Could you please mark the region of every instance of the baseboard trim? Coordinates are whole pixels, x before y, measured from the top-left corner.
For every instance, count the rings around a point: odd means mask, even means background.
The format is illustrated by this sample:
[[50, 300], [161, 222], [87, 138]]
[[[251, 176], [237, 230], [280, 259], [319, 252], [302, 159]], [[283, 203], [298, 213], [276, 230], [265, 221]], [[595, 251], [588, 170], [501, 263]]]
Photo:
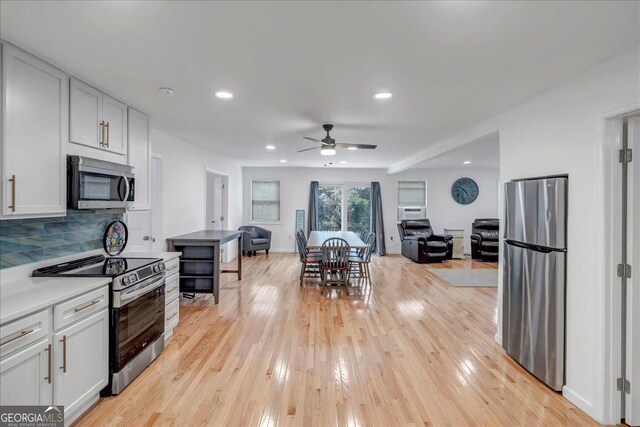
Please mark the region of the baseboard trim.
[[500, 334], [496, 333], [494, 336], [494, 340], [501, 346], [502, 346], [502, 336]]
[[569, 387], [565, 385], [562, 390], [562, 396], [572, 403], [591, 417], [595, 419], [593, 411], [593, 404], [580, 395]]

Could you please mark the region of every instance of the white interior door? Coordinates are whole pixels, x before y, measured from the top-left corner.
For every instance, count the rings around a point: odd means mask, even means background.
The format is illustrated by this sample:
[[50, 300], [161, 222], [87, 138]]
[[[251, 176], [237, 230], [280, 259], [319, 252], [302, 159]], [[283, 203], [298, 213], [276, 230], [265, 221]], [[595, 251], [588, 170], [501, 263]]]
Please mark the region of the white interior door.
[[163, 158], [156, 155], [152, 155], [151, 160], [150, 183], [151, 222], [151, 245], [153, 251], [160, 251], [164, 250], [163, 199]]
[[225, 182], [226, 177], [211, 172], [207, 172], [206, 185], [206, 228], [209, 230], [221, 230], [225, 228], [224, 201]]
[[625, 420], [628, 425], [635, 426], [640, 426], [640, 291], [638, 287], [640, 283], [640, 166], [640, 116], [637, 115], [628, 119], [627, 134], [628, 146], [632, 151], [632, 160], [628, 165], [628, 209], [627, 256], [628, 262], [632, 267], [631, 277], [627, 279], [627, 343], [626, 376], [630, 383], [630, 393], [626, 394], [625, 408], [626, 406]]

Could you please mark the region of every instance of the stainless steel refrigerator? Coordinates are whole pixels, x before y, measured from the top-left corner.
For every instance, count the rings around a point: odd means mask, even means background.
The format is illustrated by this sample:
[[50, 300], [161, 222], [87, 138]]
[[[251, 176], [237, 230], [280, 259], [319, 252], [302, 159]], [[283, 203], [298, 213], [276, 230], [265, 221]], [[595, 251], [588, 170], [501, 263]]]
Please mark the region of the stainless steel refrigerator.
[[502, 346], [511, 356], [533, 374], [552, 388], [559, 391], [564, 384], [565, 314], [567, 199], [568, 177], [553, 177], [541, 179], [511, 181], [505, 184], [505, 215], [504, 238]]

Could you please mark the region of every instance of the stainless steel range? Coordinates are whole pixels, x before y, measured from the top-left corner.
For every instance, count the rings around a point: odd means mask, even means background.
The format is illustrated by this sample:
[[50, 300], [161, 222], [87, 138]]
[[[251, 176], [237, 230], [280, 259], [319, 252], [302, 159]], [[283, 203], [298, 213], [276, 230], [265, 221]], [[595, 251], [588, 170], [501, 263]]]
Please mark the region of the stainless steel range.
[[132, 258], [117, 257], [107, 258], [99, 255], [43, 268], [33, 271], [33, 276], [64, 277], [112, 277], [110, 305], [110, 384], [103, 390], [102, 395], [114, 395], [119, 393], [156, 358], [164, 350], [165, 269], [162, 259]]

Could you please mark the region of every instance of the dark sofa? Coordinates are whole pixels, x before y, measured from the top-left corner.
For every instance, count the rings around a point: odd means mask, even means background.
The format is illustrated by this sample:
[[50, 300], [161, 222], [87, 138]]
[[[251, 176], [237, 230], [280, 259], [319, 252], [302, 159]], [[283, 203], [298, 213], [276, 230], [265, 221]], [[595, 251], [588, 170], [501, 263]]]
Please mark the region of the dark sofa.
[[449, 235], [435, 235], [428, 218], [419, 220], [403, 220], [398, 223], [398, 228], [402, 245], [402, 255], [418, 263], [441, 262], [452, 258], [453, 244], [453, 237]]
[[472, 259], [486, 261], [497, 261], [499, 252], [499, 219], [477, 219], [472, 223], [471, 246], [471, 251]]

